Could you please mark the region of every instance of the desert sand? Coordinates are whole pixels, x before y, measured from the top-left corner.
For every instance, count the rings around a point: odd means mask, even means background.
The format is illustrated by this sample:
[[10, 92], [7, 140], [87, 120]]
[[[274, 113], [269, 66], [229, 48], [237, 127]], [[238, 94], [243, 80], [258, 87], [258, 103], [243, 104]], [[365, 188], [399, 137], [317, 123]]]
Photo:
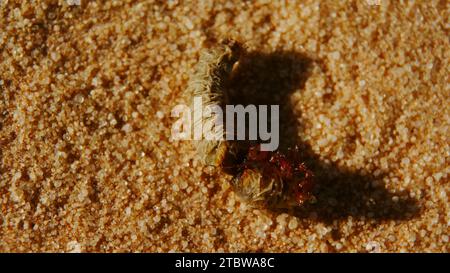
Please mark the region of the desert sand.
[[[0, 252], [449, 252], [450, 211], [448, 199], [450, 101], [449, 82], [449, 31], [450, 5], [448, 1], [336, 1], [332, 0], [276, 1], [142, 1], [81, 1], [79, 5], [70, 5], [65, 1], [2, 1], [0, 8]], [[276, 210], [255, 209], [242, 202], [230, 187], [230, 176], [218, 170], [206, 174], [191, 141], [171, 141], [170, 134], [174, 119], [170, 114], [173, 106], [192, 102], [186, 88], [201, 53], [220, 39], [230, 37], [246, 44], [248, 54], [239, 65], [240, 73], [231, 85], [236, 103], [265, 103], [282, 105], [281, 140], [284, 146], [299, 145], [306, 162], [315, 172], [317, 202], [296, 209]]]

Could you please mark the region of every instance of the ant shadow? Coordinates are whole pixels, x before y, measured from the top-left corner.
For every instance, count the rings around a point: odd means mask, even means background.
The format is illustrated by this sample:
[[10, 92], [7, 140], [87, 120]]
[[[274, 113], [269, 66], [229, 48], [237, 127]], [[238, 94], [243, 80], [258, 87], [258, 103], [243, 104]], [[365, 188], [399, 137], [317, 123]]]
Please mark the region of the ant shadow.
[[[280, 105], [280, 136], [280, 150], [297, 145], [302, 152], [303, 159], [315, 175], [315, 187], [313, 191], [317, 201], [298, 208], [286, 210], [270, 210], [274, 213], [286, 212], [297, 217], [321, 221], [325, 223], [331, 223], [335, 220], [344, 219], [350, 216], [361, 219], [373, 219], [378, 221], [391, 220], [406, 220], [418, 216], [420, 211], [416, 200], [410, 198], [408, 192], [398, 192], [394, 194], [385, 189], [382, 178], [350, 171], [331, 163], [326, 163], [317, 156], [308, 144], [298, 141], [298, 134], [300, 130], [297, 120], [298, 114], [294, 115], [294, 108], [289, 99], [293, 93], [304, 89], [306, 81], [310, 75], [314, 60], [302, 54], [294, 52], [277, 52], [268, 54], [256, 52], [249, 52], [242, 57], [229, 85], [229, 100], [231, 104]], [[393, 196], [399, 196], [398, 200]]]

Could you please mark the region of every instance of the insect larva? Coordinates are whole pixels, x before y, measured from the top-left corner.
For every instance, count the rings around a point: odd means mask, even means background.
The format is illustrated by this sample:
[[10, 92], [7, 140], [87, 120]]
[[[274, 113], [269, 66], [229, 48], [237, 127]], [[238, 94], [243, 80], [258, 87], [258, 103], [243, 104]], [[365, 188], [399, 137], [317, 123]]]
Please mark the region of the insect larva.
[[[191, 92], [194, 97], [201, 97], [204, 105], [208, 106], [213, 105], [217, 105], [223, 108], [227, 104], [228, 100], [226, 89], [226, 85], [229, 81], [233, 70], [243, 50], [242, 46], [238, 42], [231, 40], [225, 40], [217, 46], [207, 51], [202, 52], [195, 72], [191, 78], [188, 88], [188, 92]], [[230, 144], [223, 140], [207, 140], [203, 139], [197, 141], [197, 150], [203, 163], [207, 165], [219, 166], [223, 161], [229, 148]], [[194, 127], [201, 123], [209, 122], [202, 117], [194, 119]], [[222, 137], [225, 138], [225, 133], [223, 128], [219, 128], [223, 133]], [[218, 118], [213, 115], [208, 119], [213, 119]]]
[[[231, 182], [232, 187], [239, 197], [254, 207], [271, 208], [287, 208], [299, 206], [309, 200], [313, 199], [311, 192], [313, 185], [312, 174], [298, 158], [298, 149], [290, 150], [287, 157], [279, 152], [266, 152], [260, 151], [260, 144], [239, 143], [235, 141], [217, 140], [197, 140], [197, 150], [203, 163], [208, 166], [216, 166], [227, 172], [231, 169], [234, 176]], [[189, 90], [193, 96], [200, 97], [205, 105], [217, 105], [223, 108], [228, 103], [227, 88], [240, 58], [244, 55], [244, 49], [238, 42], [228, 40], [210, 50], [202, 53], [195, 73], [190, 81]], [[196, 120], [194, 118], [194, 126], [199, 122], [205, 122], [203, 115]], [[221, 134], [225, 136], [224, 128], [221, 128]], [[215, 119], [215, 115], [208, 118]]]

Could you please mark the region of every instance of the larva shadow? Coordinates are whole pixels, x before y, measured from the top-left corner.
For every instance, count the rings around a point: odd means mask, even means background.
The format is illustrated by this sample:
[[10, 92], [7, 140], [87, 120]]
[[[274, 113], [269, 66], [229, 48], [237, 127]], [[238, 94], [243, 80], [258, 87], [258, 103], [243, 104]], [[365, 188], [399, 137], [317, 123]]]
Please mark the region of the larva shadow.
[[[229, 102], [235, 105], [239, 104], [246, 105], [280, 105], [280, 150], [297, 145], [301, 148], [303, 158], [315, 174], [316, 185], [314, 191], [317, 201], [313, 204], [308, 204], [297, 209], [283, 210], [300, 218], [309, 218], [328, 223], [351, 216], [358, 218], [370, 218], [379, 221], [392, 219], [399, 220], [409, 219], [418, 215], [419, 211], [417, 202], [409, 197], [408, 192], [400, 192], [395, 194], [398, 199], [382, 185], [380, 176], [376, 180], [373, 176], [345, 170], [333, 164], [323, 162], [312, 150], [307, 143], [300, 142], [297, 137], [300, 132], [298, 124], [298, 110], [296, 116], [290, 97], [295, 92], [302, 92], [306, 81], [310, 75], [311, 68], [314, 61], [306, 56], [296, 52], [277, 52], [268, 54], [257, 52], [248, 52], [241, 58], [229, 85]], [[274, 213], [281, 212], [274, 209]]]

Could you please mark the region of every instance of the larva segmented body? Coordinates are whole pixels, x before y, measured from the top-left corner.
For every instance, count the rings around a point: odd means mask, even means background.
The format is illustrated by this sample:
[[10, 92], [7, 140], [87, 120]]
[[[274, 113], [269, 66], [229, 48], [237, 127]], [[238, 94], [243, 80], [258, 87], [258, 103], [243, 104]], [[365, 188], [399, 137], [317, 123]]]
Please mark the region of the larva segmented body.
[[[243, 50], [242, 46], [238, 42], [231, 40], [226, 40], [208, 51], [202, 52], [200, 58], [196, 71], [191, 79], [187, 90], [195, 97], [201, 97], [203, 105], [207, 106], [212, 105], [217, 105], [223, 108], [227, 104], [228, 100], [226, 89], [226, 85], [229, 81], [234, 67], [238, 61]], [[207, 165], [218, 166], [222, 163], [229, 148], [230, 143], [223, 141], [202, 139], [196, 141], [198, 154], [201, 155], [203, 163]], [[202, 116], [194, 120], [194, 127], [199, 123], [206, 123]], [[225, 133], [222, 127], [221, 129], [223, 133], [222, 137], [225, 137]], [[216, 116], [211, 116], [210, 119], [216, 118]]]

